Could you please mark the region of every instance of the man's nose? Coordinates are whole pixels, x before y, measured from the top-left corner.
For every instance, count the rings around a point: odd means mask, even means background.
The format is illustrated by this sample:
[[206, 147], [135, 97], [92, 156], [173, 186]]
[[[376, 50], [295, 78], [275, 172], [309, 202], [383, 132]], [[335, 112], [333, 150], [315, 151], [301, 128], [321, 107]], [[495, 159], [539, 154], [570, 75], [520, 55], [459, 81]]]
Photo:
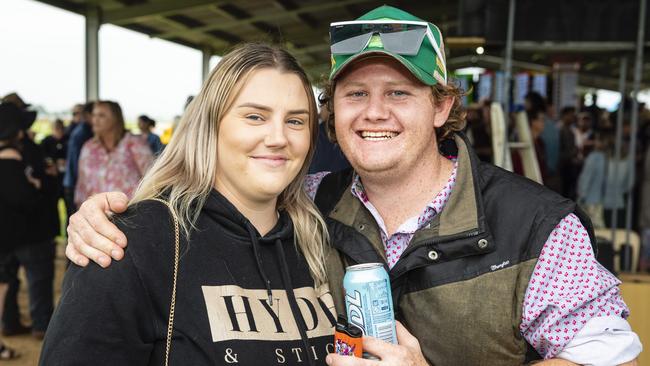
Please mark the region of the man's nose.
[[366, 118], [370, 121], [384, 120], [388, 118], [389, 110], [382, 95], [378, 94], [373, 94], [375, 95], [370, 95], [367, 106], [366, 111], [365, 109]]

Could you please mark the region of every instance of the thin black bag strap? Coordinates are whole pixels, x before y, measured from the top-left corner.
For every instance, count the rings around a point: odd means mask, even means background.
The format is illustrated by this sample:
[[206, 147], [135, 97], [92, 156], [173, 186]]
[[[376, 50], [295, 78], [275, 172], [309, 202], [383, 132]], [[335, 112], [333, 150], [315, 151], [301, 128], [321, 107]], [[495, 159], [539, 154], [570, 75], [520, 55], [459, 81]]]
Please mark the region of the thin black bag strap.
[[175, 243], [174, 254], [173, 279], [173, 283], [169, 314], [167, 331], [166, 342], [164, 365], [168, 366], [169, 362], [169, 356], [171, 348], [175, 309], [177, 280], [179, 261], [180, 244], [179, 223], [176, 215], [167, 201], [156, 198], [151, 199], [160, 202], [167, 206], [170, 211], [174, 224]]
[[344, 170], [326, 175], [322, 180], [318, 188], [314, 199], [314, 203], [320, 211], [323, 217], [327, 217], [331, 211], [335, 206], [351, 183], [354, 171], [351, 167]]

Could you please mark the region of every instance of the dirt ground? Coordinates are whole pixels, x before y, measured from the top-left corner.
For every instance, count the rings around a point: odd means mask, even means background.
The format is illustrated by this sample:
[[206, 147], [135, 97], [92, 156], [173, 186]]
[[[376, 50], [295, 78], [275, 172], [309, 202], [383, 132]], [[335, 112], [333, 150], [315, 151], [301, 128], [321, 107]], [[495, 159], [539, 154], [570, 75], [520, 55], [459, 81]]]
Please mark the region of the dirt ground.
[[[20, 358], [10, 361], [0, 361], [0, 365], [23, 366], [33, 366], [38, 364], [42, 342], [33, 338], [30, 334], [18, 336], [3, 337], [3, 340], [6, 344], [15, 349], [21, 354]], [[63, 253], [64, 249], [63, 243], [57, 243], [57, 255], [55, 261], [55, 299], [57, 302], [60, 295], [61, 285], [65, 269], [66, 260]], [[21, 268], [19, 275], [21, 279], [21, 286], [18, 299], [22, 317], [23, 317], [23, 324], [32, 324], [29, 318], [27, 289], [25, 275]]]

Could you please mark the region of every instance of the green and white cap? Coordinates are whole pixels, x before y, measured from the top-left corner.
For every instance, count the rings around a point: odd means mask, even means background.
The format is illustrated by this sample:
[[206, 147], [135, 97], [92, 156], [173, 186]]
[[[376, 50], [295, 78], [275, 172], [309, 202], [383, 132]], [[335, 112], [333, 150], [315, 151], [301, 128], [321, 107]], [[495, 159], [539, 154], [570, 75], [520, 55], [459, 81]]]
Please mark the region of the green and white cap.
[[[429, 35], [423, 39], [418, 52], [414, 55], [402, 55], [385, 49], [380, 36], [376, 34], [372, 36], [366, 47], [357, 53], [349, 54], [331, 54], [331, 68], [329, 79], [334, 81], [346, 67], [355, 61], [371, 55], [384, 55], [392, 57], [400, 62], [416, 77], [426, 85], [447, 84], [447, 75], [444, 45], [441, 32], [437, 26], [400, 9], [391, 6], [383, 5], [359, 17], [355, 21], [379, 21], [383, 20], [394, 23], [399, 21], [416, 22], [421, 22], [427, 26]], [[432, 38], [436, 44], [431, 43]]]

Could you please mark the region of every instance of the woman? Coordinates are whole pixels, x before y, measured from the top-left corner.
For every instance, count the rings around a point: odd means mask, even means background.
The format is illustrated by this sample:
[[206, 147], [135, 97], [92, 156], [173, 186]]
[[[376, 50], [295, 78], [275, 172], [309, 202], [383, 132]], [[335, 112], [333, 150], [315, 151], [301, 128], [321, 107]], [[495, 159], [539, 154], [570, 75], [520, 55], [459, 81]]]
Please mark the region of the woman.
[[[0, 176], [3, 176], [0, 180], [0, 231], [2, 235], [2, 244], [0, 248], [0, 318], [3, 312], [3, 307], [8, 286], [8, 281], [11, 276], [9, 269], [12, 252], [17, 245], [24, 244], [29, 221], [29, 213], [34, 207], [38, 201], [41, 181], [32, 177], [24, 162], [21, 154], [19, 141], [23, 139], [22, 122], [22, 113], [19, 108], [10, 103], [0, 104]], [[18, 357], [17, 352], [0, 342], [0, 360], [10, 360]]]
[[[305, 73], [286, 51], [261, 44], [247, 44], [236, 49], [222, 59], [186, 112], [172, 140], [143, 179], [126, 213], [116, 218], [117, 225], [126, 233], [130, 244], [124, 260], [104, 270], [97, 266], [71, 267], [66, 276], [61, 300], [47, 334], [42, 353], [41, 364], [159, 365], [165, 363], [167, 332], [170, 312], [174, 314], [169, 359], [171, 365], [285, 364], [322, 365], [331, 346], [334, 321], [332, 299], [328, 290], [323, 262], [323, 246], [327, 236], [324, 222], [301, 186], [316, 141], [317, 126], [315, 98]], [[153, 199], [165, 199], [180, 225], [180, 250], [177, 278], [174, 273], [175, 257], [174, 249], [175, 231], [167, 206]]]
[[75, 191], [75, 203], [77, 207], [86, 199], [92, 195], [109, 189], [124, 192], [128, 197], [132, 197], [134, 191], [153, 159], [152, 153], [145, 141], [140, 138], [129, 133], [125, 129], [125, 124], [121, 108], [118, 103], [110, 101], [100, 101], [95, 103], [92, 115], [92, 126], [94, 138], [85, 143], [81, 151], [79, 162], [79, 173]]
[[162, 151], [163, 147], [159, 136], [152, 132], [152, 129], [156, 126], [156, 121], [152, 119], [145, 115], [138, 116], [138, 127], [141, 131], [141, 135], [146, 142], [149, 146], [151, 150], [154, 155], [158, 155]]

